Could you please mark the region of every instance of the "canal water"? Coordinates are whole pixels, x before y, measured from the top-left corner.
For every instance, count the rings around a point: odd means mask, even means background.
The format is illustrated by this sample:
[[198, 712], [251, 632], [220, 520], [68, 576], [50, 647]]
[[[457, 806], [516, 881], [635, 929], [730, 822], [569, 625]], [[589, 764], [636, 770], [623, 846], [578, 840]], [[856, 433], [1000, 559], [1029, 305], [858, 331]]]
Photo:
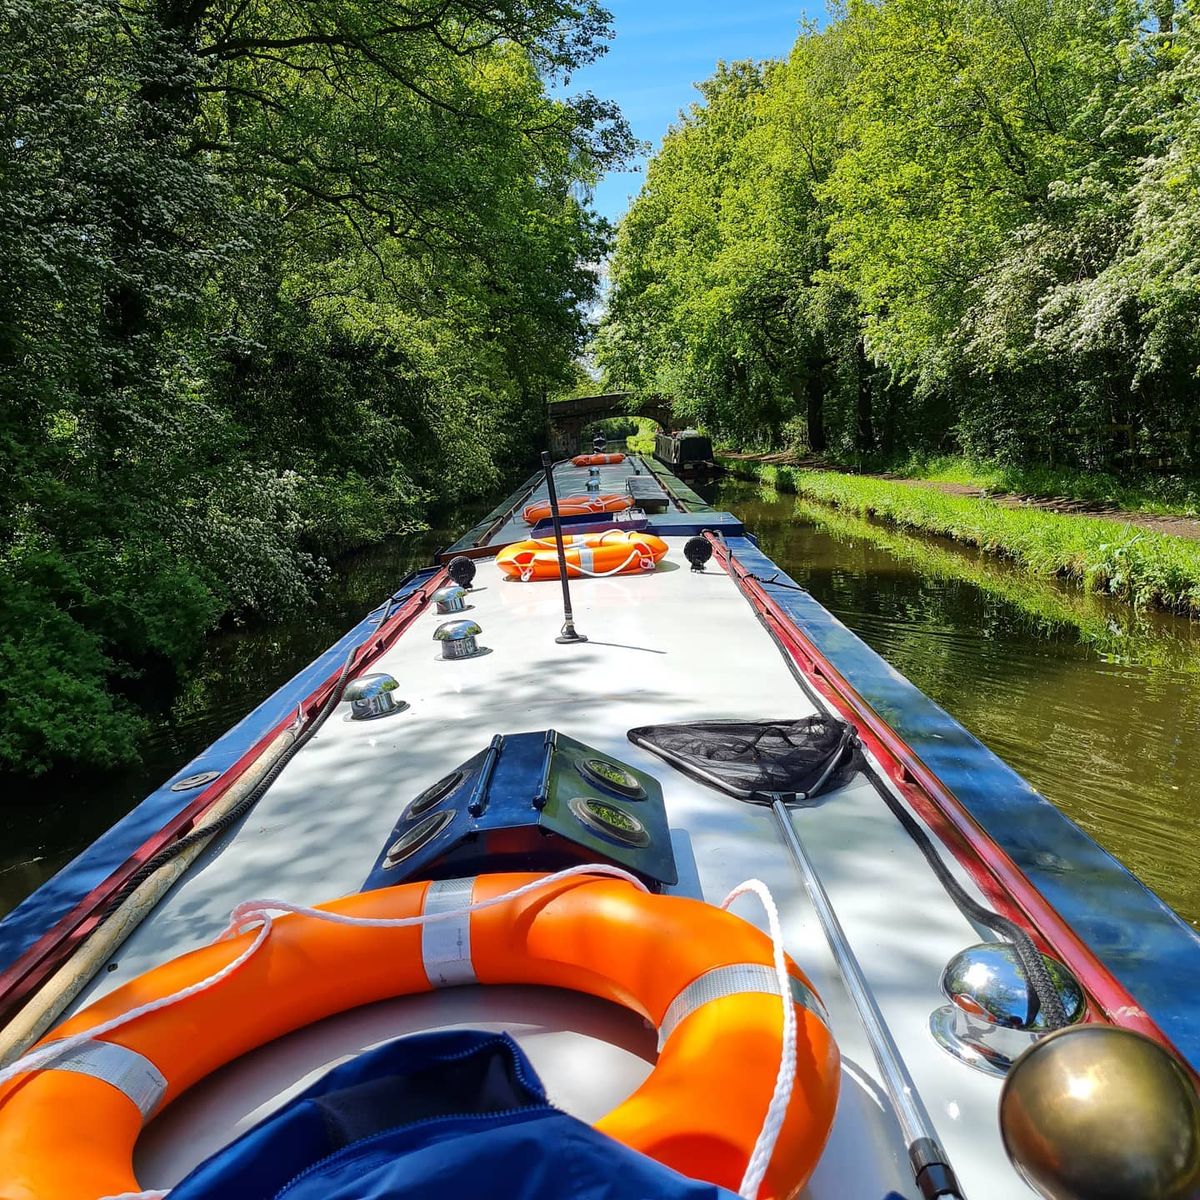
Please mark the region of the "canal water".
[[1192, 923], [1200, 926], [1200, 623], [1169, 616], [1149, 616], [1052, 580], [1041, 580], [940, 539], [911, 536], [727, 476], [698, 490], [716, 507], [734, 511], [759, 538], [765, 552], [865, 641], [987, 744]]
[[146, 796], [339, 638], [396, 589], [405, 575], [430, 563], [435, 554], [488, 513], [491, 503], [460, 507], [437, 517], [426, 531], [382, 543], [333, 563], [331, 576], [317, 602], [284, 622], [220, 632], [210, 639], [203, 655], [178, 686], [162, 686], [160, 710], [153, 712], [141, 763], [127, 770], [102, 776], [57, 777], [7, 789], [3, 810], [4, 839], [0, 842], [0, 916], [9, 910]]
[[[776, 561], [860, 636], [1002, 756], [1194, 924], [1200, 921], [1200, 628], [1182, 619], [1148, 617], [1049, 581], [1040, 581], [939, 540], [911, 537], [728, 477], [702, 490], [714, 505], [738, 513]], [[155, 713], [141, 766], [116, 776], [38, 783], [5, 799], [6, 840], [0, 848], [0, 914], [7, 910], [363, 616], [411, 572], [483, 515], [485, 506], [448, 515], [426, 533], [378, 546], [340, 562], [318, 605], [285, 623], [217, 634], [197, 666]]]

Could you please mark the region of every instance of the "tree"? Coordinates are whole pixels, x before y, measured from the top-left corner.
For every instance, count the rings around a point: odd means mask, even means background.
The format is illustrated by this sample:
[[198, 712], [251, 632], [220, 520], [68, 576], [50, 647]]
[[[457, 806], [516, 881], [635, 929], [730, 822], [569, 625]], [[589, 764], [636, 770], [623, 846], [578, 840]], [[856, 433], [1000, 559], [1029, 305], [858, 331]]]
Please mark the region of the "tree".
[[586, 206], [590, 186], [629, 146], [628, 130], [612, 105], [550, 87], [602, 51], [610, 19], [592, 0], [302, 0], [0, 0], [0, 407], [0, 517], [6, 568], [0, 589], [4, 689], [0, 696], [0, 766], [36, 772], [59, 760], [104, 764], [133, 754], [138, 718], [123, 693], [149, 661], [184, 664], [216, 622], [302, 605], [324, 576], [321, 555], [414, 527], [431, 501], [488, 492], [539, 426], [544, 395], [568, 379], [587, 332], [585, 316], [610, 231]]
[[1194, 16], [1189, 5], [1093, 5], [1084, 0], [848, 0], [824, 29], [804, 29], [787, 62], [721, 67], [650, 165], [645, 186], [622, 225], [612, 266], [613, 287], [597, 350], [612, 380], [673, 393], [686, 413], [742, 446], [789, 443], [854, 458], [953, 448], [1013, 460], [1112, 465], [1118, 437], [1135, 452], [1195, 467], [1200, 434], [1191, 394], [1200, 360], [1196, 338], [1196, 172], [1199, 134]]

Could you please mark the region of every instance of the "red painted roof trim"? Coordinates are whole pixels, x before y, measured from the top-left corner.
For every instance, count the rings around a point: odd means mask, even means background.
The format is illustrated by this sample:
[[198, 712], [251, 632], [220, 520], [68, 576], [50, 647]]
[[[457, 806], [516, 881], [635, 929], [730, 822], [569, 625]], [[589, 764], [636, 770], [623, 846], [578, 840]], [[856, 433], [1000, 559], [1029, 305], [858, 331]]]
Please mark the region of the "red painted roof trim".
[[[298, 705], [297, 716], [283, 719], [250, 746], [235, 763], [146, 841], [120, 866], [91, 891], [0, 974], [0, 1022], [7, 1020], [98, 926], [107, 903], [134, 872], [162, 848], [196, 827], [210, 808], [258, 758], [275, 737], [296, 720], [306, 723], [320, 708], [342, 674], [340, 665]], [[423, 610], [430, 595], [449, 580], [443, 568], [397, 606], [381, 627], [355, 649], [351, 676], [366, 667], [403, 634]]]

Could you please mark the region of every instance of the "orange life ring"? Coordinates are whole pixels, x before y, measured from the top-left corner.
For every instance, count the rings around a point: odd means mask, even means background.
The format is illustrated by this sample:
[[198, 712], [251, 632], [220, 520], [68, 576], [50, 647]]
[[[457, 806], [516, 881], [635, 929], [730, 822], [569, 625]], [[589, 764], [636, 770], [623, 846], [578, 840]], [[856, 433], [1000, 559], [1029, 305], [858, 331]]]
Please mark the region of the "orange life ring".
[[[17, 1077], [0, 1094], [0, 1196], [5, 1200], [89, 1200], [140, 1190], [131, 1165], [134, 1147], [147, 1116], [214, 1070], [255, 1048], [330, 1015], [384, 999], [459, 983], [548, 985], [585, 992], [633, 1009], [659, 1028], [661, 1048], [655, 1070], [632, 1096], [596, 1124], [598, 1129], [682, 1172], [736, 1190], [771, 1100], [784, 1042], [771, 940], [743, 919], [697, 900], [644, 893], [623, 880], [577, 874], [435, 926], [354, 927], [299, 915], [278, 916], [258, 952], [210, 987], [138, 1018], [86, 1045], [126, 1064], [115, 1085], [87, 1071], [86, 1056]], [[819, 1000], [794, 964], [788, 963], [798, 1034], [795, 1081], [758, 1197], [787, 1198], [804, 1184], [820, 1156], [835, 1115], [840, 1057]], [[58, 1027], [47, 1040], [79, 1033], [208, 978], [244, 952], [256, 934], [246, 933], [179, 956], [103, 997]], [[537, 874], [498, 874], [467, 881], [418, 882], [351, 895], [321, 906], [324, 911], [356, 917], [393, 918], [464, 907], [539, 880]], [[147, 1105], [145, 1092], [131, 1099], [148, 1077], [163, 1081]], [[434, 927], [451, 936], [431, 940]]]
[[[652, 571], [667, 552], [668, 547], [662, 539], [645, 532], [614, 529], [598, 534], [563, 536], [568, 576], [601, 576]], [[526, 540], [506, 546], [497, 556], [496, 563], [506, 575], [523, 581], [557, 579], [560, 575], [557, 545], [553, 537]]]
[[[614, 493], [608, 494], [582, 494], [563, 497], [558, 502], [560, 516], [573, 516], [591, 513], [602, 514], [626, 510], [633, 506], [633, 501], [631, 497]], [[552, 515], [549, 501], [540, 501], [524, 507], [522, 514], [524, 520], [531, 525]]]
[[624, 461], [625, 457], [624, 453], [593, 453], [577, 455], [571, 459], [571, 465], [577, 467], [586, 467], [618, 464]]

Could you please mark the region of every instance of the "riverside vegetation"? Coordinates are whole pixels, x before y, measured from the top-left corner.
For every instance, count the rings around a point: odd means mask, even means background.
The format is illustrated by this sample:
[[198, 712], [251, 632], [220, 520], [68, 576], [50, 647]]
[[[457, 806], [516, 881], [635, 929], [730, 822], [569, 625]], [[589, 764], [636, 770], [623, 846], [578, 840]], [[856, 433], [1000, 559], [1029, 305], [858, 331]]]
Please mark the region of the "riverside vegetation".
[[1080, 583], [1085, 589], [1104, 592], [1138, 606], [1160, 607], [1194, 615], [1200, 614], [1200, 543], [1107, 520], [1002, 506], [988, 500], [949, 495], [904, 483], [868, 477], [750, 462], [736, 464], [738, 473], [747, 474], [777, 489], [860, 515], [880, 518], [896, 526], [942, 536], [1007, 558], [1034, 574], [1060, 576]]
[[[794, 516], [842, 542], [874, 546], [913, 568], [922, 578], [967, 584], [1018, 609], [1032, 620], [1041, 637], [1069, 629], [1082, 645], [1089, 648], [1105, 661], [1200, 674], [1200, 638], [1190, 636], [1192, 626], [1171, 627], [1159, 624], [1173, 619], [1120, 606], [1098, 594], [1065, 587], [1053, 579], [1036, 577], [999, 559], [890, 527], [844, 510], [799, 498], [795, 500]], [[768, 487], [764, 498], [773, 498], [776, 490]]]
[[311, 0], [0, 0], [0, 771], [40, 772], [58, 763], [103, 768], [137, 754], [139, 679], [188, 662], [221, 620], [277, 616], [304, 604], [325, 573], [321, 557], [419, 526], [430, 503], [495, 492], [502, 463], [523, 460], [539, 438], [544, 397], [571, 380], [609, 231], [584, 202], [594, 181], [628, 154], [629, 130], [613, 106], [562, 87], [572, 71], [601, 53], [610, 19], [592, 0]]
[[723, 64], [666, 137], [618, 234], [607, 314], [595, 347], [607, 388], [670, 394], [678, 422], [696, 423], [739, 448], [800, 447], [862, 466], [916, 453], [961, 452], [1008, 467], [1127, 471], [1134, 467], [1195, 473], [1200, 464], [1200, 409], [1195, 402], [1200, 349], [1200, 27], [1191, 0], [844, 0], [824, 27], [805, 27], [786, 61]]
[[1077, 501], [1101, 511], [1107, 508], [1161, 516], [1200, 517], [1200, 479], [1170, 474], [1130, 473], [1120, 476], [1109, 473], [1033, 464], [982, 462], [959, 456], [914, 454], [890, 464], [890, 472], [898, 477], [916, 479], [932, 483], [959, 484], [985, 492]]
[[[965, 583], [1018, 609], [1031, 619], [1042, 637], [1066, 629], [1106, 661], [1157, 667], [1200, 675], [1200, 638], [1168, 635], [1149, 613], [1122, 607], [1095, 593], [1065, 587], [1053, 580], [1033, 576], [998, 559], [911, 533], [799, 497], [794, 510], [797, 520], [807, 522], [839, 541], [876, 547], [930, 580]], [[773, 498], [776, 491], [768, 486], [765, 499]]]

